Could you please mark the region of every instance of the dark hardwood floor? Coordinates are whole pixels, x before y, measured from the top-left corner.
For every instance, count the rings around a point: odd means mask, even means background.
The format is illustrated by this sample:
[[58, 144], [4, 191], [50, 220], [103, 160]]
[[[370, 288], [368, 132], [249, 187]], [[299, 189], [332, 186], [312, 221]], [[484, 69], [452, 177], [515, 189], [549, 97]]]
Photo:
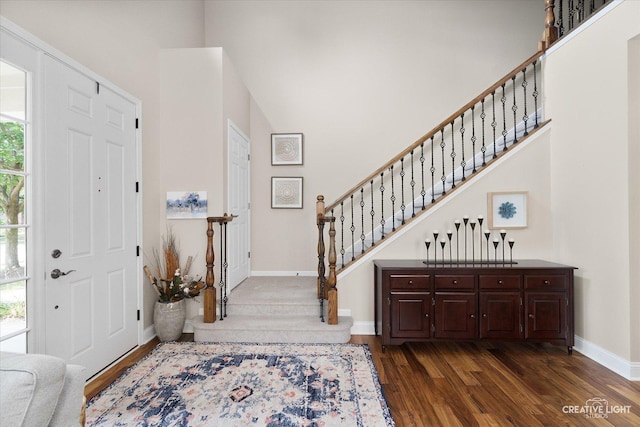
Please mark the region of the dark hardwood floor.
[[[628, 381], [575, 351], [569, 356], [564, 347], [541, 344], [472, 342], [467, 343], [445, 342], [405, 344], [401, 346], [389, 346], [383, 353], [379, 338], [374, 336], [353, 336], [350, 342], [369, 344], [384, 392], [397, 426], [509, 426], [640, 426], [640, 382]], [[118, 364], [88, 384], [85, 390], [89, 400], [157, 345], [158, 341], [154, 340], [135, 351]], [[605, 417], [588, 418], [585, 413], [574, 413], [595, 402], [598, 398]], [[184, 334], [180, 341], [193, 341], [193, 334]]]

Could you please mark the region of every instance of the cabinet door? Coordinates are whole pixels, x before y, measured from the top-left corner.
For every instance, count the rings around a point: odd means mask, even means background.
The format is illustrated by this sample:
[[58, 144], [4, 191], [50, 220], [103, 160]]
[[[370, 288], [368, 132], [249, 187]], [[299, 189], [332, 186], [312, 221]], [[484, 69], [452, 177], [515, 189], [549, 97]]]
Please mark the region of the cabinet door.
[[431, 294], [427, 292], [421, 293], [401, 293], [392, 292], [390, 298], [391, 338], [430, 338], [431, 311]]
[[525, 318], [526, 323], [525, 336], [526, 339], [566, 339], [567, 324], [566, 320], [567, 312], [567, 305], [564, 293], [556, 292], [525, 292], [526, 305]]
[[475, 339], [477, 335], [476, 294], [472, 293], [446, 293], [442, 292], [435, 295], [435, 317], [434, 321], [436, 338]]
[[480, 292], [480, 311], [481, 315], [480, 324], [480, 338], [488, 338], [517, 339], [522, 338], [521, 313], [521, 298], [519, 292]]

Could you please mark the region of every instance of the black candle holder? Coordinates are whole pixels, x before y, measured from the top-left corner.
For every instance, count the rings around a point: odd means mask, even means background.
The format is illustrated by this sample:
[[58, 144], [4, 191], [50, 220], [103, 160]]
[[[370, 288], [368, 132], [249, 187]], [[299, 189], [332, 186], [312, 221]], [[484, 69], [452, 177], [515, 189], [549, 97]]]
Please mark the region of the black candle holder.
[[480, 261], [481, 263], [483, 259], [482, 256], [482, 228], [483, 220], [484, 220], [482, 216], [478, 216], [478, 220], [480, 236], [479, 246], [480, 250]]
[[472, 221], [471, 220], [470, 225], [472, 232], [472, 262], [475, 262], [475, 229], [476, 223]]
[[452, 262], [452, 246], [451, 242], [452, 240], [452, 236], [453, 234], [451, 230], [450, 229], [447, 233], [447, 235], [449, 243], [449, 248], [450, 262]]
[[434, 264], [437, 264], [437, 246], [438, 238], [439, 234], [437, 230], [433, 232], [434, 242]]
[[457, 258], [457, 262], [458, 264], [460, 259], [459, 254], [459, 229], [461, 224], [459, 220], [455, 220], [454, 223], [456, 230], [456, 246]]
[[489, 243], [491, 234], [489, 230], [485, 230], [484, 234], [486, 239], [487, 257], [487, 262], [491, 261], [490, 260], [490, 258]]
[[465, 215], [463, 218], [464, 228], [464, 261], [466, 264], [467, 258], [467, 227], [469, 219], [468, 216]]
[[499, 241], [496, 237], [493, 241], [494, 251], [494, 259], [497, 265], [498, 260], [497, 257], [497, 248], [499, 244]]
[[503, 264], [505, 261], [505, 240], [506, 234], [507, 234], [505, 230], [500, 230], [500, 234], [502, 241], [502, 258]]
[[510, 263], [513, 264], [513, 258], [512, 253], [513, 255], [513, 249], [514, 243], [515, 243], [513, 239], [509, 239], [508, 243], [510, 248]]
[[428, 266], [429, 262], [429, 249], [431, 242], [430, 243], [429, 239], [425, 239], [426, 253], [426, 263]]
[[446, 243], [445, 239], [441, 239], [440, 243], [442, 251], [442, 263], [444, 267], [445, 259], [445, 253], [444, 248], [445, 250]]

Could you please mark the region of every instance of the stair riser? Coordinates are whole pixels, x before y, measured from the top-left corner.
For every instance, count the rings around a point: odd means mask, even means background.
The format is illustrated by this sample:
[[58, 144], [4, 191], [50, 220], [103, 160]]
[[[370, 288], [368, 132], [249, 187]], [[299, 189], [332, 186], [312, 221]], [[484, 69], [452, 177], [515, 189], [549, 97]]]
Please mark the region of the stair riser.
[[344, 343], [349, 342], [351, 336], [350, 329], [335, 332], [325, 333], [302, 331], [281, 331], [263, 330], [256, 334], [256, 331], [248, 330], [206, 330], [194, 329], [194, 340], [197, 342], [249, 342], [272, 343]]
[[303, 305], [271, 305], [237, 304], [227, 305], [227, 316], [248, 315], [262, 315], [266, 316], [273, 315], [304, 316], [318, 314], [319, 317], [319, 302], [313, 305], [309, 304]]

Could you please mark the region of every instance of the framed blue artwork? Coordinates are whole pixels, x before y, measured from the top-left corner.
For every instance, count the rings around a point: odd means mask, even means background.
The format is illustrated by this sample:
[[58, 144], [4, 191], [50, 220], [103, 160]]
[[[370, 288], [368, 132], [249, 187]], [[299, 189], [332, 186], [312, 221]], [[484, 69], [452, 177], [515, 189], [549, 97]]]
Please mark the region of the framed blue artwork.
[[488, 205], [489, 223], [488, 225], [490, 229], [509, 229], [526, 228], [528, 219], [527, 198], [528, 192], [492, 192], [488, 194]]

